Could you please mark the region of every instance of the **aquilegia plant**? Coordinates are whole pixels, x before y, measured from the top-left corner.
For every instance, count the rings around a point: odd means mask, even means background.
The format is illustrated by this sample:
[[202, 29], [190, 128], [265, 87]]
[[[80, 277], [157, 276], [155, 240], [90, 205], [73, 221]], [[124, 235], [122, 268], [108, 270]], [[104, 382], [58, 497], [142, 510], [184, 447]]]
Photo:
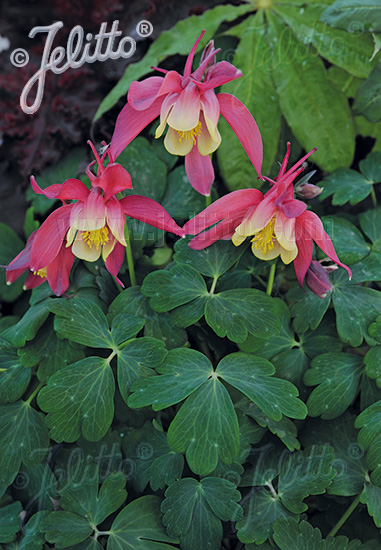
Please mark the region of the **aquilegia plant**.
[[[289, 144], [280, 168], [262, 169], [262, 139], [253, 115], [260, 121], [259, 107], [252, 114], [237, 97], [216, 89], [241, 77], [238, 54], [232, 64], [218, 58], [220, 51], [209, 41], [196, 68], [192, 66], [204, 30], [188, 54], [183, 73], [156, 68], [162, 74], [131, 83], [109, 145], [103, 144], [102, 154], [89, 142], [94, 155], [81, 182], [73, 171], [73, 162], [56, 184], [42, 173], [30, 179], [34, 193], [25, 223], [26, 245], [5, 224], [0, 224], [0, 255], [10, 288], [0, 281], [0, 294], [6, 303], [0, 315], [0, 545], [1, 549], [144, 550], [378, 550], [381, 546], [381, 469], [380, 465], [381, 417], [381, 216], [372, 184], [381, 180], [381, 153], [374, 152], [360, 162], [361, 173], [343, 168], [325, 178], [321, 188], [311, 183], [313, 172], [297, 179], [308, 164], [319, 157]], [[233, 35], [250, 45], [243, 67], [250, 71], [250, 49], [254, 47], [252, 94], [268, 93], [261, 103], [274, 100], [276, 75], [277, 94], [293, 69], [277, 56], [284, 46], [274, 33], [281, 21], [265, 1], [252, 21], [253, 4], [216, 6], [213, 17], [249, 17], [232, 28]], [[365, 74], [346, 75], [343, 67], [325, 70], [315, 50], [302, 65], [296, 58], [298, 79], [308, 72], [308, 107], [315, 109], [315, 84], [320, 73], [329, 75], [324, 91], [334, 90], [344, 100]], [[211, 21], [210, 9], [160, 36], [146, 54], [158, 65], [160, 40], [166, 54], [175, 53], [181, 39], [186, 54], [202, 27], [192, 30], [196, 20]], [[373, 52], [373, 36], [367, 42], [332, 26], [319, 36], [356, 43], [356, 56], [343, 51], [341, 65]], [[307, 13], [300, 31], [305, 39], [309, 22], [323, 7], [274, 2], [274, 9], [287, 18], [286, 30], [302, 10]], [[243, 169], [231, 153], [219, 115], [233, 128], [235, 144], [246, 164]], [[284, 106], [292, 131], [300, 82]], [[235, 165], [235, 185], [221, 179], [222, 163]], [[260, 63], [262, 53], [280, 61], [270, 74]], [[274, 126], [271, 116], [266, 124], [260, 123], [265, 142]], [[223, 163], [211, 155], [222, 143]], [[332, 214], [335, 205], [344, 205], [340, 215]], [[156, 140], [145, 129], [151, 122]], [[301, 159], [290, 162], [291, 152]]]

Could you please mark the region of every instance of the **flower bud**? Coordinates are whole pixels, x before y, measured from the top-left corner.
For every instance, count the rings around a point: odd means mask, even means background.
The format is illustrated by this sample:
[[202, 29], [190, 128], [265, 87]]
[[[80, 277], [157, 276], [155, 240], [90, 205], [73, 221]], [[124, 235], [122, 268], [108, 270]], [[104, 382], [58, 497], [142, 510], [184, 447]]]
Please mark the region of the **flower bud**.
[[311, 263], [306, 275], [306, 279], [305, 279], [307, 287], [317, 296], [322, 299], [326, 297], [327, 293], [332, 290], [332, 287], [326, 269], [317, 261], [313, 260]]
[[317, 197], [323, 190], [324, 189], [313, 184], [307, 183], [302, 183], [295, 187], [295, 191], [297, 195], [301, 198], [307, 199], [311, 199]]

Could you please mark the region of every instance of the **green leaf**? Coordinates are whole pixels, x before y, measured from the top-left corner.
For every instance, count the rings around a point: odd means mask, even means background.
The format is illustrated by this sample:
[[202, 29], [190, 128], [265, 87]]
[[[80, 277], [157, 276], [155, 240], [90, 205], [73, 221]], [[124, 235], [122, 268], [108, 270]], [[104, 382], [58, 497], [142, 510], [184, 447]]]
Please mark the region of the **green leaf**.
[[[381, 88], [380, 84], [381, 72], [381, 62], [375, 66], [366, 81], [361, 84], [358, 89], [353, 107], [355, 114], [364, 116], [371, 122], [377, 122], [381, 120]], [[381, 15], [381, 6], [380, 8], [380, 17]]]
[[375, 320], [375, 322], [370, 324], [368, 330], [369, 333], [377, 342], [381, 342], [381, 316], [378, 316]]
[[[373, 51], [372, 37], [364, 35], [360, 40], [358, 34], [331, 28], [320, 22], [319, 19], [324, 9], [324, 2], [305, 4], [302, 9], [299, 5], [283, 5], [275, 4], [274, 9], [292, 29], [304, 45], [312, 45], [320, 56], [326, 59], [331, 63], [340, 67], [357, 77], [365, 78], [369, 75], [372, 65], [370, 61]], [[303, 53], [295, 52], [297, 62], [302, 63], [304, 58]]]
[[276, 313], [276, 308], [273, 300], [263, 292], [255, 289], [232, 289], [208, 296], [205, 307], [205, 319], [208, 324], [216, 333], [220, 337], [227, 337], [234, 342], [241, 342], [245, 341], [249, 332], [261, 338], [265, 339], [280, 332], [280, 320]]
[[377, 527], [381, 527], [381, 488], [371, 483], [366, 483], [363, 491], [361, 495], [360, 502], [367, 505], [368, 513], [372, 516]]
[[23, 394], [27, 388], [31, 377], [31, 371], [23, 367], [17, 354], [16, 351], [7, 341], [0, 338], [0, 403], [2, 404], [12, 402], [18, 400]]
[[167, 313], [161, 314], [156, 312], [149, 306], [147, 298], [142, 295], [138, 287], [130, 287], [118, 295], [109, 308], [108, 319], [110, 323], [118, 313], [132, 314], [140, 317], [145, 320], [144, 333], [145, 336], [152, 337], [164, 341], [168, 349], [184, 346], [187, 340], [186, 332], [181, 328], [174, 326], [170, 319], [170, 315]]
[[114, 317], [112, 323], [111, 334], [114, 344], [116, 347], [125, 342], [136, 336], [144, 326], [144, 320], [136, 316], [123, 314], [119, 314]]
[[339, 28], [353, 33], [359, 30], [366, 30], [370, 32], [381, 32], [381, 7], [378, 0], [336, 0], [332, 5], [326, 8], [321, 17], [321, 20], [331, 26]]
[[359, 218], [361, 228], [367, 236], [373, 242], [377, 241], [381, 236], [381, 207], [374, 209], [360, 213]]
[[77, 345], [67, 340], [58, 339], [52, 325], [46, 323], [39, 331], [35, 339], [17, 352], [20, 357], [21, 364], [25, 367], [30, 368], [39, 365], [37, 373], [39, 380], [46, 382], [54, 373], [70, 364], [80, 360], [84, 358], [84, 350]]
[[52, 500], [59, 497], [57, 490], [58, 482], [53, 472], [50, 468], [47, 462], [32, 467], [28, 467], [22, 464], [12, 488], [15, 498], [19, 498], [28, 503], [26, 509], [30, 510], [35, 509], [48, 511], [53, 509]]
[[20, 502], [14, 502], [0, 509], [0, 543], [7, 543], [12, 541], [20, 530], [21, 526], [20, 514], [22, 511], [22, 506]]
[[297, 398], [298, 392], [297, 388], [288, 381], [271, 377], [275, 370], [272, 364], [268, 361], [262, 358], [240, 353], [234, 353], [227, 356], [220, 362], [216, 371], [217, 375], [240, 391], [250, 399], [262, 410], [264, 414], [276, 421], [282, 420], [282, 414], [293, 418], [304, 419], [307, 414], [307, 409], [303, 402]]
[[126, 94], [132, 81], [139, 79], [150, 71], [149, 66], [157, 66], [167, 57], [171, 55], [188, 55], [195, 41], [203, 29], [208, 29], [208, 32], [201, 42], [198, 48], [199, 52], [203, 46], [204, 47], [214, 34], [219, 26], [224, 21], [231, 21], [239, 17], [252, 9], [250, 5], [235, 6], [231, 5], [223, 5], [206, 11], [200, 16], [192, 16], [186, 19], [180, 21], [173, 27], [167, 31], [163, 31], [150, 47], [146, 55], [138, 62], [128, 66], [122, 78], [118, 83], [104, 99], [95, 114], [94, 121], [98, 120], [103, 114], [114, 106], [120, 98]]
[[49, 312], [47, 308], [50, 303], [50, 299], [30, 307], [19, 321], [14, 325], [2, 332], [1, 337], [11, 343], [15, 348], [23, 347], [27, 341], [34, 339], [38, 331], [45, 321], [49, 314]]
[[327, 490], [328, 494], [343, 496], [355, 496], [361, 492], [367, 475], [367, 468], [365, 460], [364, 452], [357, 443], [357, 432], [354, 426], [354, 417], [348, 412], [335, 419], [328, 422], [317, 419], [309, 419], [300, 436], [302, 442], [304, 446], [315, 445], [328, 445], [333, 447], [335, 456], [331, 466], [336, 470], [336, 474]]
[[309, 329], [314, 330], [319, 326], [330, 304], [332, 292], [328, 292], [326, 298], [322, 299], [311, 292], [308, 292], [298, 286], [294, 286], [287, 294], [287, 300], [289, 304], [291, 316], [293, 319], [293, 327], [298, 334], [303, 334]]
[[91, 523], [96, 526], [100, 524], [123, 504], [127, 496], [125, 488], [126, 480], [122, 472], [115, 472], [110, 474], [103, 482], [99, 490], [99, 469], [96, 464], [83, 465], [81, 471], [76, 470], [75, 475], [67, 480], [59, 491], [60, 495], [60, 505], [65, 512], [70, 512], [85, 518]]
[[177, 413], [168, 430], [168, 442], [173, 450], [180, 453], [185, 451], [188, 464], [192, 471], [200, 475], [207, 475], [217, 467], [219, 457], [226, 464], [232, 463], [239, 453], [239, 425], [232, 401], [226, 389], [217, 378], [213, 377], [204, 383], [195, 391], [188, 398]]
[[239, 452], [239, 432], [238, 421], [228, 392], [215, 376], [209, 361], [205, 356], [195, 350], [179, 349], [169, 352], [163, 364], [156, 369], [162, 375], [155, 377], [144, 378], [135, 382], [132, 387], [133, 394], [128, 398], [128, 404], [132, 409], [152, 404], [154, 410], [160, 410], [188, 398], [178, 412], [168, 430], [168, 443], [175, 452], [186, 452], [189, 465], [193, 471], [206, 475], [216, 468], [219, 456], [224, 463], [231, 463]]
[[334, 455], [332, 447], [323, 445], [319, 446], [315, 444], [305, 450], [292, 453], [285, 462], [280, 472], [278, 486], [278, 494], [284, 506], [293, 513], [297, 514], [306, 511], [308, 508], [307, 504], [303, 502], [307, 496], [323, 494], [329, 486], [336, 473], [332, 466]]
[[[13, 260], [24, 247], [24, 243], [14, 231], [8, 226], [0, 222], [0, 265], [6, 266]], [[2, 269], [0, 272], [0, 298], [5, 301], [12, 302], [19, 297], [23, 290], [23, 285], [25, 281], [25, 276], [22, 276], [10, 286], [6, 284], [6, 272]]]
[[152, 404], [153, 410], [161, 410], [179, 402], [187, 397], [207, 380], [212, 375], [213, 371], [212, 365], [206, 356], [195, 350], [187, 349], [175, 349], [169, 351], [167, 356], [162, 365], [156, 369], [161, 375], [135, 381], [132, 388], [133, 393], [128, 400], [128, 405], [133, 408], [138, 408], [150, 405]]
[[242, 497], [234, 484], [226, 480], [214, 477], [203, 478], [200, 482], [191, 478], [184, 478], [172, 484], [165, 492], [165, 499], [160, 507], [164, 514], [163, 521], [167, 528], [167, 533], [180, 539], [181, 547], [185, 550], [196, 550], [200, 548], [207, 548], [211, 550], [219, 550], [223, 532], [220, 520], [226, 521], [230, 520], [234, 521], [242, 517], [242, 509], [237, 503]]
[[364, 358], [365, 371], [368, 376], [373, 379], [376, 379], [377, 386], [381, 387], [381, 346], [377, 346], [370, 349], [367, 353]]
[[124, 150], [118, 158], [118, 163], [122, 165], [130, 174], [133, 184], [133, 190], [125, 191], [124, 196], [135, 195], [142, 195], [153, 199], [158, 202], [161, 201], [165, 189], [166, 183], [167, 168], [165, 163], [157, 157], [149, 141], [143, 137], [139, 136]]
[[23, 401], [18, 401], [14, 403], [0, 406], [0, 445], [7, 448], [7, 452], [0, 455], [0, 492], [14, 481], [22, 463], [28, 466], [34, 466], [41, 463], [49, 447], [49, 440], [44, 415], [36, 411], [27, 403]]
[[[202, 210], [205, 206], [205, 200], [201, 194], [194, 190], [190, 184], [185, 172], [185, 167], [182, 165], [177, 167], [172, 171], [168, 175], [166, 191], [161, 201], [162, 206], [166, 209], [173, 218], [181, 218], [187, 220]], [[162, 143], [155, 142], [162, 147]], [[177, 159], [172, 154], [171, 157]]]
[[293, 422], [288, 417], [284, 417], [279, 421], [275, 421], [265, 415], [255, 403], [251, 402], [246, 406], [240, 403], [239, 408], [246, 414], [255, 420], [261, 427], [268, 428], [271, 432], [279, 437], [290, 451], [299, 450], [300, 448], [300, 444], [297, 438], [297, 429]]
[[242, 502], [245, 514], [243, 519], [235, 524], [238, 531], [238, 536], [239, 540], [245, 543], [255, 542], [256, 545], [265, 542], [271, 533], [274, 523], [278, 518], [293, 517], [293, 514], [286, 509], [278, 498], [274, 498], [264, 487], [254, 487], [249, 494], [245, 496]]
[[371, 482], [381, 488], [381, 465], [379, 460], [381, 447], [381, 401], [378, 401], [363, 411], [357, 418], [355, 422], [355, 427], [360, 428], [360, 432], [358, 436], [358, 444], [367, 452], [366, 457], [367, 464], [370, 470], [372, 470], [370, 477]]
[[322, 539], [321, 533], [318, 528], [313, 528], [307, 521], [302, 521], [299, 525], [296, 520], [292, 518], [288, 519], [284, 519], [280, 518], [274, 524], [274, 539], [281, 550], [323, 550]]
[[25, 215], [24, 224], [23, 228], [26, 239], [28, 239], [33, 232], [34, 231], [38, 229], [40, 225], [40, 222], [34, 218], [34, 207], [30, 206], [26, 211]]
[[44, 534], [40, 532], [41, 523], [43, 519], [47, 516], [48, 512], [44, 510], [39, 511], [31, 517], [23, 528], [23, 534], [17, 546], [17, 550], [42, 550], [43, 546], [45, 542], [45, 538]]
[[[279, 46], [284, 42], [284, 27], [279, 19], [275, 16], [268, 14], [269, 23], [266, 38], [268, 38], [270, 47], [274, 49], [272, 69], [274, 81], [282, 111], [294, 135], [307, 151], [316, 146], [318, 150], [314, 156], [314, 161], [323, 169], [330, 172], [337, 168], [349, 166], [352, 161], [354, 151], [355, 137], [353, 121], [346, 97], [336, 87], [328, 78], [323, 62], [320, 58], [308, 52], [292, 31], [287, 32], [287, 47], [283, 49]], [[303, 51], [303, 60], [300, 64], [295, 62], [295, 51]], [[330, 121], [329, 125], [323, 121]]]
[[181, 478], [182, 473], [184, 466], [184, 460], [183, 455], [173, 452], [168, 444], [166, 434], [158, 429], [153, 424], [146, 424], [141, 428], [137, 429], [130, 433], [128, 438], [124, 438], [123, 443], [123, 448], [126, 456], [134, 466], [134, 471], [131, 480], [135, 489], [139, 492], [143, 492], [149, 482], [153, 491], [164, 488]]
[[355, 205], [365, 199], [370, 194], [372, 187], [371, 182], [366, 179], [360, 172], [346, 168], [337, 169], [320, 183], [324, 189], [319, 198], [322, 200], [332, 195], [332, 204], [337, 205], [342, 205], [350, 202], [351, 205]]
[[48, 542], [55, 545], [54, 547], [58, 549], [67, 548], [83, 541], [89, 537], [94, 530], [86, 519], [70, 512], [60, 511], [52, 512], [42, 522], [42, 528]]
[[128, 397], [131, 384], [136, 380], [144, 376], [151, 375], [150, 370], [157, 367], [162, 363], [166, 356], [167, 352], [164, 346], [164, 342], [152, 338], [144, 337], [130, 340], [118, 355], [118, 383], [121, 394], [126, 403]]
[[311, 368], [305, 373], [304, 382], [307, 386], [319, 385], [313, 390], [308, 399], [307, 404], [309, 417], [321, 416], [324, 419], [331, 419], [340, 416], [349, 406], [352, 402], [356, 394], [363, 368], [362, 358], [353, 354], [345, 353], [325, 353], [314, 358], [311, 363]]
[[354, 347], [360, 346], [364, 338], [369, 345], [374, 345], [375, 341], [368, 333], [368, 326], [381, 312], [381, 292], [370, 288], [349, 284], [347, 278], [347, 274], [338, 273], [333, 276], [333, 285], [334, 289], [333, 296], [333, 305], [335, 309], [337, 329], [339, 336], [344, 343], [348, 343]]
[[178, 541], [167, 535], [162, 523], [160, 511], [160, 498], [154, 495], [149, 495], [138, 498], [127, 505], [118, 515], [111, 526], [110, 533], [107, 545], [107, 550], [174, 550], [173, 544], [165, 544], [170, 543], [176, 544]]
[[207, 288], [204, 280], [198, 272], [193, 268], [186, 265], [179, 264], [172, 267], [170, 271], [159, 271], [153, 272], [147, 275], [144, 280], [141, 289], [143, 295], [150, 297], [150, 306], [155, 310], [159, 312], [167, 312], [174, 308], [187, 303], [197, 298], [207, 295]]
[[99, 348], [111, 348], [113, 344], [107, 322], [106, 318], [100, 307], [90, 300], [83, 298], [76, 298], [69, 300], [61, 299], [51, 301], [48, 306], [49, 311], [55, 314], [54, 327], [59, 337], [67, 339], [90, 347]]
[[76, 441], [82, 433], [85, 438], [90, 441], [96, 441], [102, 438], [110, 426], [114, 415], [114, 405], [113, 401], [115, 386], [112, 370], [107, 360], [100, 357], [88, 357], [80, 361], [68, 366], [54, 374], [48, 381], [48, 385], [41, 390], [38, 395], [38, 403], [41, 409], [47, 413], [46, 422], [50, 429], [50, 437], [59, 443], [63, 441], [70, 442]]
[[[264, 30], [263, 11], [259, 11], [254, 17], [249, 17], [241, 24], [229, 30], [228, 33], [239, 37], [240, 41], [236, 49], [232, 63], [242, 71], [243, 76], [223, 86], [221, 91], [230, 93], [240, 99], [254, 116], [260, 130], [264, 146], [263, 173], [268, 173], [273, 166], [276, 157], [281, 125], [281, 112], [269, 65], [271, 61], [271, 51], [265, 39]], [[246, 187], [260, 186], [256, 181], [256, 172], [241, 145], [231, 129], [225, 121], [221, 121], [220, 128], [222, 139], [221, 144], [217, 151], [219, 164], [223, 177], [230, 191]]]
[[184, 264], [192, 267], [205, 276], [218, 278], [231, 268], [239, 259], [245, 251], [245, 247], [236, 247], [229, 241], [219, 241], [203, 250], [194, 250], [189, 247], [189, 243], [190, 237], [178, 240], [175, 244], [174, 248], [175, 252], [173, 259], [177, 264]]
[[360, 161], [359, 166], [361, 171], [368, 181], [372, 183], [377, 183], [381, 182], [381, 152], [372, 152], [364, 159]]

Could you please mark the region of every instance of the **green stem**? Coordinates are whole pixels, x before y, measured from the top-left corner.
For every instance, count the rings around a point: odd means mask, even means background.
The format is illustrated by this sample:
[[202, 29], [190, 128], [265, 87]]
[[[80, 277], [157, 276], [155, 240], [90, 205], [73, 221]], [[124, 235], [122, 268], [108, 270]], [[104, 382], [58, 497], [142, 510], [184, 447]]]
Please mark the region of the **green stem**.
[[210, 206], [212, 202], [212, 199], [211, 192], [208, 196], [207, 194], [205, 198], [206, 200], [206, 207]]
[[331, 530], [328, 535], [334, 537], [355, 509], [360, 502], [361, 492], [353, 501], [346, 511], [335, 525]]
[[30, 405], [34, 398], [40, 390], [44, 385], [43, 381], [42, 383], [41, 381], [29, 397], [25, 402], [26, 404]]
[[374, 208], [377, 208], [377, 201], [376, 196], [373, 185], [371, 187], [371, 196]]
[[266, 288], [267, 288], [267, 283], [258, 275], [254, 275], [254, 276], [258, 281], [260, 284]]
[[213, 280], [209, 293], [210, 295], [214, 294], [214, 291], [216, 287], [217, 282], [219, 277], [218, 276], [214, 276]]
[[276, 266], [276, 263], [275, 263], [271, 265], [269, 277], [267, 285], [266, 293], [270, 296], [271, 296], [272, 291], [274, 282]]
[[134, 263], [132, 253], [130, 235], [127, 221], [126, 219], [125, 232], [125, 237], [127, 245], [126, 250], [126, 255], [128, 266], [129, 273], [130, 277], [131, 286], [136, 286], [136, 278], [135, 274]]

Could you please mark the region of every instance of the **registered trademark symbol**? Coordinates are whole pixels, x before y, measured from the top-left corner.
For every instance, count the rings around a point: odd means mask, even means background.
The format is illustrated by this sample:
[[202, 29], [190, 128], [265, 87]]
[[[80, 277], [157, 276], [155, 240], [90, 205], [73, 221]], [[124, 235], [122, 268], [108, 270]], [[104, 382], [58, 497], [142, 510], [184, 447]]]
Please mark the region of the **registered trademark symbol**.
[[136, 29], [137, 34], [142, 37], [145, 38], [151, 35], [153, 31], [153, 26], [150, 22], [146, 20], [142, 20], [137, 24]]

